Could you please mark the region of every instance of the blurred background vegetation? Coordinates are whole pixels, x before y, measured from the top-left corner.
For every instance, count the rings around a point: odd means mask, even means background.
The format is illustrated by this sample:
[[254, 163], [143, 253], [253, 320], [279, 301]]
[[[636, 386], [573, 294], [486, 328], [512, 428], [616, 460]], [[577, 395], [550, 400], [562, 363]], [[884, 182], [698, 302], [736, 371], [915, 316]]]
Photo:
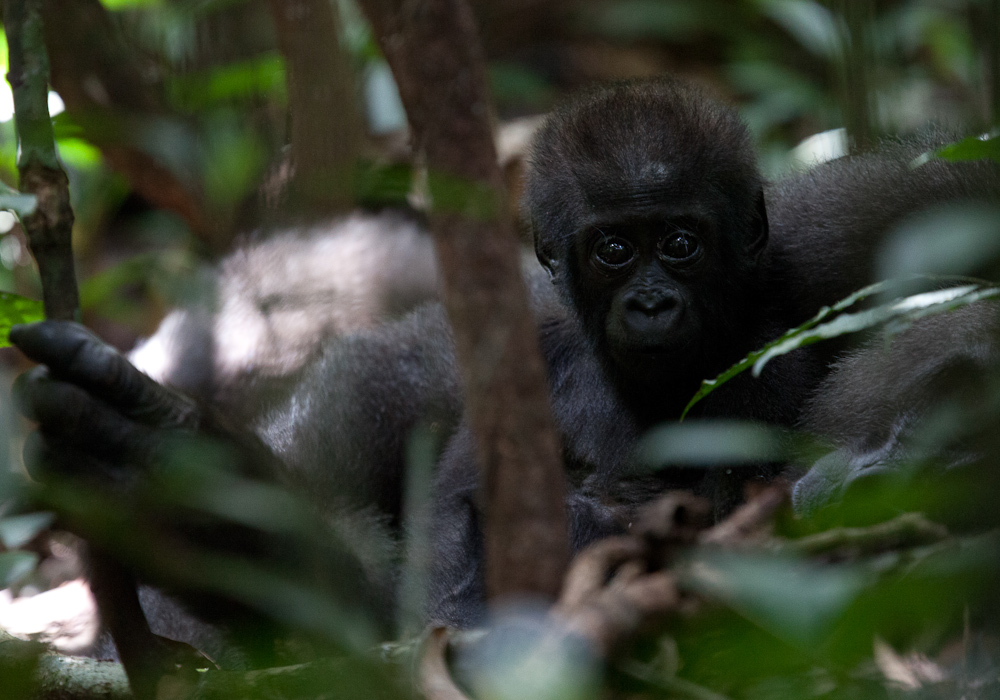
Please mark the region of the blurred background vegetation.
[[[85, 323], [122, 350], [154, 331], [166, 312], [194, 295], [199, 271], [244, 240], [260, 238], [292, 221], [317, 220], [355, 206], [372, 209], [412, 202], [405, 117], [390, 73], [359, 10], [351, 0], [333, 0], [360, 127], [337, 112], [323, 129], [350, 143], [361, 163], [348, 196], [306, 214], [289, 215], [287, 188], [291, 123], [286, 65], [290, 62], [265, 0], [46, 0], [53, 84], [50, 101], [60, 157], [69, 174], [76, 220], [74, 234]], [[829, 149], [865, 148], [882, 135], [913, 132], [934, 123], [966, 136], [986, 133], [1000, 121], [1000, 2], [992, 0], [474, 0], [499, 119], [506, 125], [544, 113], [568, 93], [603, 81], [671, 73], [702, 81], [738, 107], [757, 139], [763, 169], [770, 178], [806, 166]], [[691, 583], [725, 603], [644, 647], [614, 680], [619, 692], [716, 700], [734, 698], [1000, 697], [996, 611], [997, 541], [982, 532], [995, 525], [995, 481], [978, 473], [939, 481], [905, 480], [804, 521], [783, 521], [781, 532], [799, 537], [839, 526], [869, 525], [910, 509], [935, 513], [975, 534], [893, 558], [817, 566], [786, 556], [741, 556], [702, 563], [715, 574]], [[234, 588], [233, 580], [264, 580], [255, 605], [350, 648], [371, 643], [343, 631], [343, 610], [285, 605], [290, 596], [316, 603], [319, 592], [289, 588], [259, 572], [219, 569], [194, 585], [222, 588], [239, 600], [258, 594]], [[17, 550], [51, 522], [42, 514], [0, 519], [0, 585], [46, 585], [33, 569], [39, 555]], [[37, 273], [14, 215], [0, 212], [0, 291], [39, 298]], [[1, 400], [0, 516], [14, 512], [14, 477], [20, 457], [19, 427]], [[11, 94], [4, 82], [0, 86], [0, 182], [17, 184]], [[569, 664], [574, 683], [483, 691], [491, 697], [596, 696], [585, 672]], [[375, 662], [364, 660], [357, 671], [336, 671], [344, 696], [405, 695], [395, 683], [365, 685]], [[190, 483], [216, 511], [233, 485], [209, 473]], [[523, 148], [515, 145], [507, 163], [508, 186], [516, 193]], [[58, 494], [50, 499], [68, 510], [94, 508], [80, 495]], [[23, 360], [8, 348], [0, 352], [7, 379], [23, 368]], [[251, 496], [268, 503], [269, 492]]]
[[[150, 334], [165, 310], [181, 297], [183, 273], [229, 249], [234, 239], [266, 224], [268, 183], [279, 177], [290, 130], [285, 65], [266, 0], [107, 0], [102, 3], [68, 0], [59, 10], [65, 21], [51, 22], [53, 83], [68, 94], [50, 93], [59, 151], [70, 174], [76, 223], [74, 232], [86, 319], [120, 347], [130, 347], [136, 337]], [[987, 129], [996, 112], [996, 7], [990, 0], [835, 1], [781, 0], [635, 0], [610, 2], [507, 0], [478, 0], [472, 3], [478, 16], [499, 117], [504, 121], [544, 113], [565, 94], [596, 82], [669, 72], [701, 79], [738, 106], [757, 138], [765, 173], [776, 177], [797, 164], [795, 146], [812, 135], [847, 126], [853, 140], [864, 143], [879, 133], [907, 133], [933, 122], [970, 133]], [[405, 118], [390, 74], [356, 5], [336, 2], [367, 132], [362, 158], [380, 164], [406, 162]], [[0, 290], [39, 296], [31, 262], [12, 216], [0, 215]], [[15, 184], [15, 142], [9, 86], [0, 87], [0, 180]], [[398, 180], [385, 177], [363, 181], [355, 201], [375, 205], [400, 198]], [[130, 160], [164, 169], [163, 177], [144, 183]]]

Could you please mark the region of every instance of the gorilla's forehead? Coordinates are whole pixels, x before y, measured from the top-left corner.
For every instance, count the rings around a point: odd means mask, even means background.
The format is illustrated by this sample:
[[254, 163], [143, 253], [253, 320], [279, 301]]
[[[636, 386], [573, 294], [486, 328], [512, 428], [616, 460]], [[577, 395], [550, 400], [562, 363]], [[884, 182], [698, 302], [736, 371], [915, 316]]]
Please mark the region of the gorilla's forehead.
[[658, 170], [650, 170], [637, 177], [625, 173], [617, 174], [605, 171], [603, 177], [584, 176], [575, 178], [575, 185], [586, 207], [593, 211], [626, 211], [641, 215], [643, 212], [662, 213], [680, 204], [708, 211], [715, 210], [725, 205], [727, 200], [726, 188], [708, 173], [665, 167]]

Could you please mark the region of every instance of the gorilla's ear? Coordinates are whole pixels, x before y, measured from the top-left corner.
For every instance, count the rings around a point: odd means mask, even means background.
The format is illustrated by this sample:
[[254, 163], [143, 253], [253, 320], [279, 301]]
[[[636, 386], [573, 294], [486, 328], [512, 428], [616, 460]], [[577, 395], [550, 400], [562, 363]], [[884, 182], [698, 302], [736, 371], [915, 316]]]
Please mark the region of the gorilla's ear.
[[755, 262], [758, 261], [767, 244], [769, 236], [769, 226], [763, 190], [762, 188], [758, 193], [756, 205], [756, 215], [752, 230], [752, 237], [747, 246], [747, 254], [748, 258]]
[[559, 278], [561, 274], [561, 264], [554, 243], [551, 239], [543, 241], [539, 230], [532, 219], [530, 225], [537, 259], [548, 273], [551, 281], [556, 282]]

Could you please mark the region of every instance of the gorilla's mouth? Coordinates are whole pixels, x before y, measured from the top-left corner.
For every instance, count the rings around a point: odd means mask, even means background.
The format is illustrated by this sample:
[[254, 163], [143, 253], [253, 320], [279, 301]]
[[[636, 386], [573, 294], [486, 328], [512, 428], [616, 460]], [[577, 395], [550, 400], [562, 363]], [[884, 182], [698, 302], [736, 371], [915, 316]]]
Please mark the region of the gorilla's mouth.
[[647, 371], [660, 366], [664, 369], [676, 371], [679, 365], [686, 365], [691, 363], [695, 349], [689, 339], [674, 335], [666, 339], [658, 339], [645, 342], [633, 338], [617, 344], [614, 339], [609, 339], [610, 350], [612, 355], [618, 363], [628, 369], [630, 365], [640, 365], [630, 368], [634, 371], [638, 370]]
[[605, 328], [606, 344], [617, 362], [640, 362], [645, 369], [659, 362], [673, 363], [676, 370], [678, 364], [686, 365], [698, 357], [699, 331], [698, 325], [691, 318], [685, 325], [676, 322], [666, 323], [650, 323], [638, 325], [617, 319], [607, 319]]

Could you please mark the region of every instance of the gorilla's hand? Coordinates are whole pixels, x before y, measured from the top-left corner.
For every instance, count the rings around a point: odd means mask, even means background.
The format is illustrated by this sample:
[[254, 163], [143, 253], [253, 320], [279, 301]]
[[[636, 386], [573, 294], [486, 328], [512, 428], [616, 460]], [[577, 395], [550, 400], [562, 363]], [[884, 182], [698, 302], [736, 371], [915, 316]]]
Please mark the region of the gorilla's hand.
[[40, 425], [26, 445], [26, 462], [34, 475], [39, 475], [41, 469], [54, 469], [67, 474], [86, 474], [118, 481], [154, 462], [167, 435], [198, 430], [202, 421], [202, 412], [193, 400], [157, 383], [130, 364], [123, 356], [78, 324], [61, 321], [44, 321], [35, 324], [16, 326], [10, 332], [11, 342], [29, 357], [42, 365], [22, 374], [15, 383], [14, 394], [22, 412]]

